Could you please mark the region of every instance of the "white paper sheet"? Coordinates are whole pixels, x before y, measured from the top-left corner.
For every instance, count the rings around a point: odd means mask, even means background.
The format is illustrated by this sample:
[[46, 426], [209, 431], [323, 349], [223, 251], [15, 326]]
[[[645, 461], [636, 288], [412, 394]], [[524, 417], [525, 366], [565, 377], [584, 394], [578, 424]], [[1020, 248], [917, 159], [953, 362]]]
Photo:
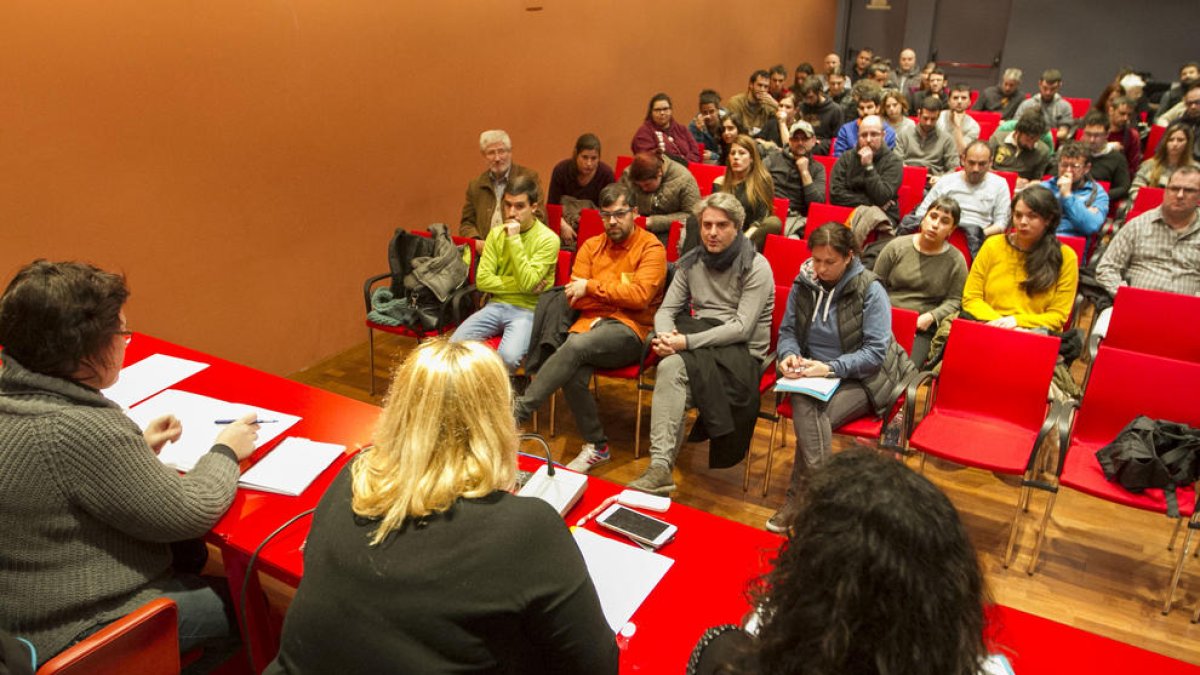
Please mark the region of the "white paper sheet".
[[605, 617], [614, 632], [619, 631], [661, 580], [674, 561], [662, 555], [611, 539], [581, 528], [575, 528], [573, 532], [597, 591]]
[[159, 454], [159, 459], [169, 466], [184, 471], [190, 471], [202, 456], [210, 450], [215, 439], [224, 427], [215, 423], [216, 420], [240, 418], [250, 412], [257, 412], [259, 419], [276, 421], [260, 425], [256, 447], [260, 447], [276, 438], [299, 421], [300, 417], [281, 413], [249, 404], [229, 402], [191, 393], [169, 389], [133, 407], [128, 414], [140, 427], [145, 428], [150, 421], [162, 415], [173, 415], [181, 421], [183, 428], [182, 436], [178, 442], [168, 444]]
[[345, 451], [345, 446], [329, 443], [323, 443], [297, 437], [287, 437], [241, 477], [240, 484], [244, 487], [294, 496], [298, 496]]
[[103, 391], [105, 396], [127, 409], [133, 405], [207, 368], [209, 364], [161, 354], [153, 354], [121, 370], [118, 381], [114, 385]]

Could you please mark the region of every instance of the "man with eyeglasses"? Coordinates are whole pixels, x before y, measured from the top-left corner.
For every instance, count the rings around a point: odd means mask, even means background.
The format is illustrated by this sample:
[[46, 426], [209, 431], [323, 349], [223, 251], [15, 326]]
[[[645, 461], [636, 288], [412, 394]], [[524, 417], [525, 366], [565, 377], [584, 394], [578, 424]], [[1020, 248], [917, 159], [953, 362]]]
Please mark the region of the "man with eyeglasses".
[[893, 222], [897, 223], [899, 219], [897, 194], [902, 180], [903, 164], [897, 155], [890, 151], [884, 140], [884, 123], [878, 115], [868, 115], [859, 122], [857, 149], [843, 152], [831, 170], [830, 199], [833, 204], [843, 206], [876, 206], [882, 209]]
[[1108, 193], [1110, 204], [1114, 204], [1128, 197], [1131, 184], [1127, 158], [1117, 145], [1109, 142], [1109, 120], [1104, 113], [1094, 110], [1088, 113], [1083, 119], [1082, 140], [1090, 152], [1091, 175], [1094, 180], [1109, 182]]
[[[1121, 285], [1188, 295], [1200, 295], [1200, 168], [1185, 165], [1172, 174], [1164, 191], [1163, 204], [1133, 219], [1118, 231], [1104, 253], [1097, 267], [1096, 280], [1114, 298]], [[1111, 307], [1099, 314], [1089, 344], [1094, 345], [1107, 329]]]
[[[503, 130], [488, 130], [481, 134], [479, 144], [487, 168], [483, 173], [468, 184], [460, 221], [459, 236], [474, 238], [476, 253], [482, 253], [485, 239], [492, 228], [500, 226], [505, 218], [501, 202], [507, 185], [515, 178], [521, 176], [529, 177], [540, 188], [540, 181], [537, 172], [512, 162], [512, 145], [509, 135]], [[543, 223], [547, 220], [543, 206], [538, 202], [534, 205], [534, 216]]]
[[580, 245], [572, 270], [572, 279], [563, 289], [571, 308], [579, 313], [565, 341], [541, 365], [529, 387], [515, 402], [515, 413], [518, 423], [524, 423], [557, 389], [562, 389], [584, 443], [580, 453], [567, 465], [569, 469], [584, 473], [611, 460], [605, 432], [599, 420], [595, 401], [588, 389], [595, 368], [621, 368], [639, 362], [644, 342], [652, 329], [655, 312], [662, 301], [666, 272], [665, 248], [654, 235], [635, 225], [638, 213], [630, 186], [615, 182], [601, 190], [599, 197], [600, 215], [605, 227], [605, 234], [591, 237]]
[[1191, 129], [1194, 140], [1193, 149], [1193, 157], [1200, 162], [1200, 82], [1196, 82], [1184, 93], [1182, 101], [1173, 109], [1160, 116], [1156, 124], [1160, 126], [1169, 126], [1175, 122], [1187, 125]]
[[1057, 197], [1063, 213], [1057, 232], [1061, 235], [1091, 237], [1099, 231], [1107, 216], [1109, 205], [1108, 193], [1090, 175], [1091, 165], [1089, 148], [1080, 141], [1068, 141], [1059, 152], [1058, 175], [1045, 180], [1041, 183]]

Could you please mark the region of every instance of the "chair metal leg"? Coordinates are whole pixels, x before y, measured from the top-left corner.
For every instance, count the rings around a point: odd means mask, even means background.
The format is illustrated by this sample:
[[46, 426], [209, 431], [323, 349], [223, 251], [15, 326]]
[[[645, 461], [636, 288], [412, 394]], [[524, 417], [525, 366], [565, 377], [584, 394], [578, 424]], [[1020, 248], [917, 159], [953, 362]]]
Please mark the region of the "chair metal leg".
[[1057, 493], [1052, 491], [1049, 495], [1047, 502], [1037, 534], [1029, 563], [1026, 570], [1028, 575], [1033, 575], [1035, 572], [1041, 549], [1050, 518], [1051, 513], [1055, 504]]
[[1176, 564], [1162, 610], [1162, 615], [1167, 615], [1172, 607], [1174, 595], [1179, 583], [1185, 562], [1187, 558], [1194, 530], [1189, 527], [1184, 539], [1183, 545], [1179, 553]]
[[924, 452], [921, 452], [919, 456], [917, 472], [923, 475], [927, 456]]
[[557, 391], [550, 395], [549, 421], [549, 437], [554, 438], [556, 434], [556, 407]]
[[1018, 525], [1022, 515], [1027, 509], [1030, 498], [1031, 489], [1027, 486], [1023, 485], [1019, 493], [1017, 506], [1010, 529], [1010, 533], [1005, 555], [1002, 562], [1003, 567], [1007, 569], [1012, 562], [1018, 533]]
[[[772, 423], [771, 432], [767, 452], [761, 496], [765, 497], [769, 491], [775, 442], [780, 421], [783, 416], [778, 416]], [[786, 427], [783, 431], [784, 437], [784, 442], [786, 445]]]
[[637, 390], [637, 401], [635, 425], [635, 459], [640, 458], [640, 446], [642, 419], [643, 397], [644, 392], [639, 386]]
[[1174, 551], [1174, 547], [1180, 530], [1182, 527], [1184, 521], [1182, 517], [1175, 518], [1175, 523], [1170, 540], [1167, 546], [1167, 551]]
[[368, 326], [369, 360], [370, 394], [373, 398], [376, 392], [375, 371], [375, 352], [373, 340], [373, 330]]
[[748, 492], [750, 478], [752, 459], [752, 447], [747, 450], [747, 454], [744, 461], [745, 463], [743, 481], [743, 493]]

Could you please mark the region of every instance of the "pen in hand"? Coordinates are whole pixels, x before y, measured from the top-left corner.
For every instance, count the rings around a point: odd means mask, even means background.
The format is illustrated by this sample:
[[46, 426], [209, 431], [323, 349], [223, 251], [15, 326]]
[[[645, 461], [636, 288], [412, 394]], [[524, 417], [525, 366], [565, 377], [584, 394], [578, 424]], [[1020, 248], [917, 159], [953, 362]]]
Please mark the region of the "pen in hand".
[[[234, 419], [219, 419], [214, 421], [214, 424], [221, 425], [225, 425], [232, 424], [240, 420]], [[274, 419], [268, 420], [262, 420], [260, 419], [250, 423], [255, 425], [270, 423], [276, 423], [279, 421]]]

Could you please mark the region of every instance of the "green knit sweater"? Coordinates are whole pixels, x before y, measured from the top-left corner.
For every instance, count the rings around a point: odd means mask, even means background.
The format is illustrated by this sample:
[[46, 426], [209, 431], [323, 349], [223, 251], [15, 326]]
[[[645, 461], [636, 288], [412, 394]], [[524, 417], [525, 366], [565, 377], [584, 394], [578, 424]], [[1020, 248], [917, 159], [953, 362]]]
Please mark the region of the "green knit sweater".
[[[28, 371], [5, 352], [0, 379], [0, 627], [31, 640], [43, 662], [63, 649], [75, 635], [97, 623], [116, 619], [161, 594], [156, 587], [171, 576], [170, 542], [201, 536], [210, 529], [231, 505], [239, 475], [236, 457], [229, 448], [218, 444], [185, 476], [161, 464], [139, 430], [118, 406], [93, 389]], [[190, 434], [212, 430], [184, 430]]]
[[952, 313], [961, 309], [963, 287], [967, 276], [967, 268], [963, 254], [949, 245], [941, 253], [927, 254], [917, 250], [913, 242], [920, 234], [910, 236], [897, 237], [887, 244], [876, 260], [874, 271], [887, 290], [893, 306], [933, 315], [936, 322], [940, 322]]

